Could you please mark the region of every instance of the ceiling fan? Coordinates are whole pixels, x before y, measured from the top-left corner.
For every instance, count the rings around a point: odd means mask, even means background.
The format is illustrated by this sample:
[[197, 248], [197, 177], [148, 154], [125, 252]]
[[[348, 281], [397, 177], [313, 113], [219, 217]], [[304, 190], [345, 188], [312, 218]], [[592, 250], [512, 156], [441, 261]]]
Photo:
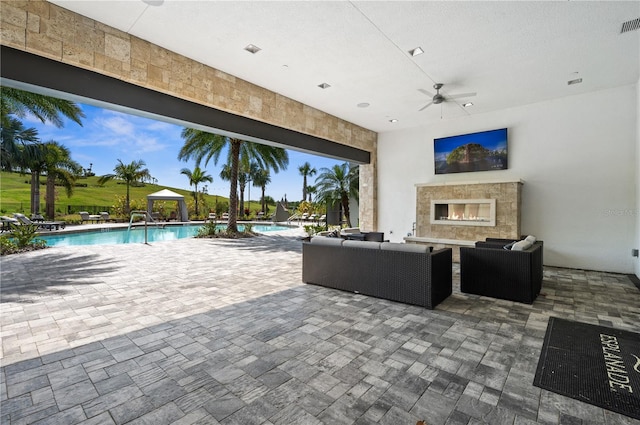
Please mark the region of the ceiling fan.
[[476, 95], [476, 93], [467, 93], [452, 95], [447, 95], [446, 97], [438, 91], [445, 85], [442, 83], [437, 83], [432, 86], [436, 91], [435, 95], [423, 89], [418, 89], [419, 91], [432, 98], [432, 100], [421, 108], [418, 110], [421, 111], [425, 109], [433, 104], [440, 104], [454, 99], [466, 97], [471, 97]]

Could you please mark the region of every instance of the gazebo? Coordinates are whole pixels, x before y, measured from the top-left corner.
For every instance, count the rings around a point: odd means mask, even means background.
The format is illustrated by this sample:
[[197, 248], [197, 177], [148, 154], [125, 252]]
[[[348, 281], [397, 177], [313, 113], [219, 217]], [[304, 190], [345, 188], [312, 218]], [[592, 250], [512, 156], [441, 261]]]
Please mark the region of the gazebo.
[[184, 199], [184, 196], [174, 192], [167, 189], [163, 189], [163, 190], [147, 195], [147, 211], [150, 216], [153, 210], [153, 201], [178, 201], [178, 216], [179, 221], [189, 221], [188, 216], [188, 212], [186, 203]]

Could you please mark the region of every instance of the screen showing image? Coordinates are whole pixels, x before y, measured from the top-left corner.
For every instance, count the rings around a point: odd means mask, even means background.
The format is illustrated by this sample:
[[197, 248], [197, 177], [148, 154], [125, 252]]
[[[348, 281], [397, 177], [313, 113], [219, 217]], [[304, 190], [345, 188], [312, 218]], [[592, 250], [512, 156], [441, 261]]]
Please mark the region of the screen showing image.
[[440, 174], [497, 170], [507, 169], [507, 128], [435, 139], [434, 140], [435, 174]]

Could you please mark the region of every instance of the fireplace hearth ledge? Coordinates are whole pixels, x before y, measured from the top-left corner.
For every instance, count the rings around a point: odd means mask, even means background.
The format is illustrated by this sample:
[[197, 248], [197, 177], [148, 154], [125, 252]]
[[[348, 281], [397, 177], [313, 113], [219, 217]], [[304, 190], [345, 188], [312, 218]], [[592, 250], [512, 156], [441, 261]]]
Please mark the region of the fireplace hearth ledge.
[[432, 238], [426, 237], [409, 236], [402, 238], [408, 243], [419, 243], [423, 244], [427, 243], [444, 244], [448, 245], [465, 246], [475, 246], [475, 241], [462, 240], [452, 239]]

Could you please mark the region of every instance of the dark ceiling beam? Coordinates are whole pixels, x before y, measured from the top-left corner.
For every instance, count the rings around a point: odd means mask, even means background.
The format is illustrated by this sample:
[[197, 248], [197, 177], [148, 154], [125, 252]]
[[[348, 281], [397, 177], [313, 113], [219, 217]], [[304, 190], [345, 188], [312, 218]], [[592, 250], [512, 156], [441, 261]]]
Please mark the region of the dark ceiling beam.
[[222, 134], [243, 136], [251, 140], [335, 158], [361, 164], [370, 163], [370, 153], [364, 150], [344, 145], [325, 139], [302, 133], [195, 103], [94, 72], [3, 45], [0, 51], [0, 75], [4, 79], [3, 84], [9, 85], [13, 82], [39, 87], [76, 96], [179, 121], [184, 125], [194, 124], [196, 128], [202, 126], [212, 130], [221, 130]]

